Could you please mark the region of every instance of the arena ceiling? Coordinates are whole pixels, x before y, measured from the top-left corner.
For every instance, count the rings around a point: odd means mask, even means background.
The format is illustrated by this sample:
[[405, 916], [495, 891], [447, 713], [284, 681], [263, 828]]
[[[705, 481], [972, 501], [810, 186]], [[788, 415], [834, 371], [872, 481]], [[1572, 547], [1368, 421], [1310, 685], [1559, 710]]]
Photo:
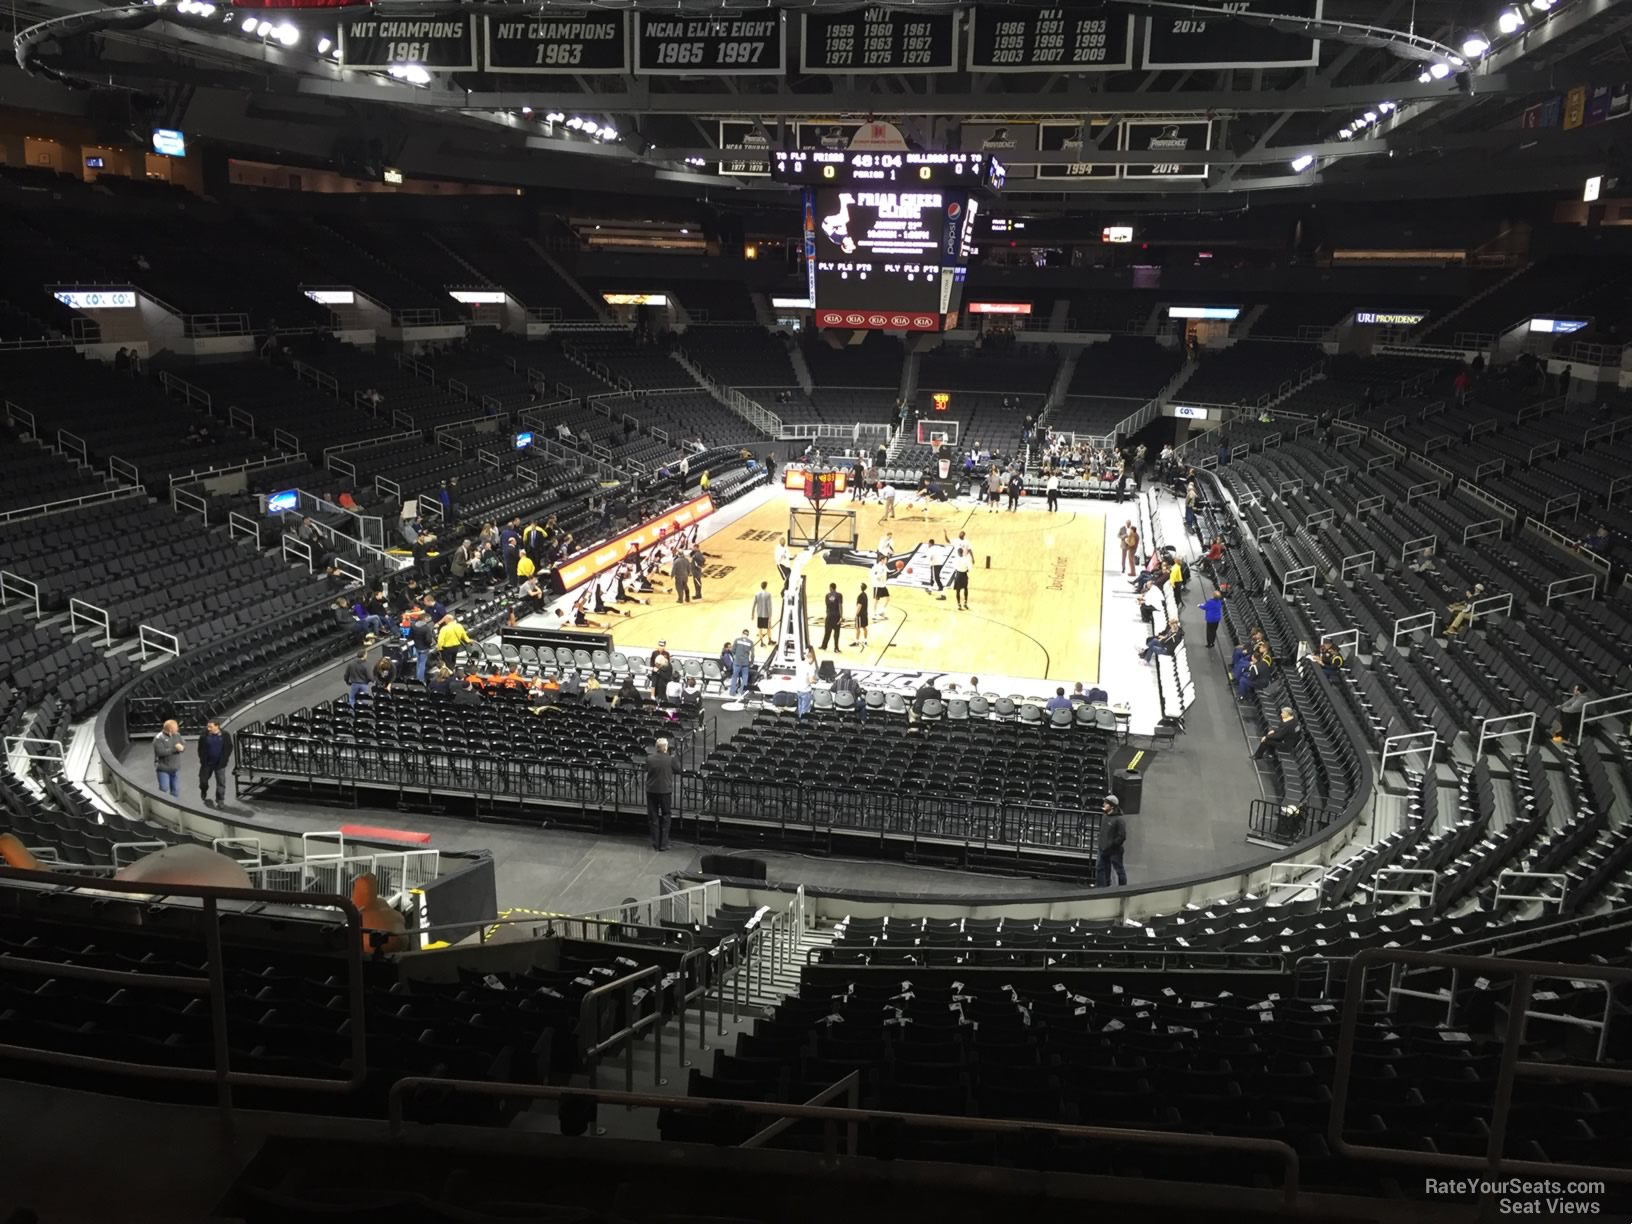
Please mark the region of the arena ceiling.
[[[1619, 171], [1621, 124], [1522, 127], [1525, 110], [1579, 88], [1613, 90], [1632, 78], [1632, 0], [1245, 0], [1102, 0], [1045, 10], [1029, 4], [871, 6], [880, 64], [860, 67], [846, 28], [857, 8], [829, 2], [754, 8], [715, 4], [472, 4], [271, 0], [266, 8], [186, 2], [112, 6], [91, 0], [22, 0], [13, 8], [19, 60], [34, 77], [0, 76], [0, 100], [23, 101], [75, 83], [130, 90], [170, 124], [218, 141], [304, 153], [331, 148], [337, 129], [379, 140], [389, 161], [412, 173], [534, 184], [771, 196], [788, 190], [763, 177], [762, 150], [827, 140], [846, 142], [863, 126], [886, 121], [919, 148], [991, 148], [1016, 167], [1006, 193], [1039, 207], [1090, 208], [1188, 196], [1238, 206], [1255, 194], [1291, 192], [1401, 198], [1569, 189], [1588, 174]], [[695, 54], [740, 57], [734, 68], [690, 61]], [[1041, 64], [1062, 55], [1082, 61], [1067, 71]], [[1467, 54], [1473, 36], [1491, 42], [1484, 54]], [[1513, 11], [1524, 24], [1503, 32], [1503, 14]]]

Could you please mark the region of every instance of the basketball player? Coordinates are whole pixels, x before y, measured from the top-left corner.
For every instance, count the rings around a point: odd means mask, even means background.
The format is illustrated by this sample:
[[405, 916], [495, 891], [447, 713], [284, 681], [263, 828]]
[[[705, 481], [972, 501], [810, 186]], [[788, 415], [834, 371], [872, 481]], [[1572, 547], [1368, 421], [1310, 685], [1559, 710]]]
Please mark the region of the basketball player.
[[886, 612], [890, 596], [887, 584], [889, 571], [886, 562], [881, 558], [873, 564], [870, 573], [870, 581], [873, 587], [873, 594], [876, 611], [875, 619], [882, 623], [888, 619]]
[[860, 586], [856, 601], [855, 622], [856, 640], [849, 645], [865, 650], [868, 640], [869, 608], [869, 598], [867, 585], [864, 581]]
[[770, 646], [770, 627], [773, 608], [773, 601], [768, 589], [768, 582], [762, 582], [760, 588], [753, 597], [753, 611], [757, 632], [755, 644], [759, 646]]
[[968, 601], [969, 575], [972, 568], [972, 551], [966, 543], [960, 546], [954, 558], [953, 590], [956, 598], [956, 606], [961, 610], [968, 610], [969, 605]]
[[896, 498], [896, 490], [892, 483], [881, 482], [880, 497], [884, 508], [881, 521], [895, 518]]
[[876, 552], [878, 559], [887, 563], [893, 557], [895, 550], [893, 534], [887, 529], [881, 536]]
[[994, 462], [988, 473], [986, 484], [988, 507], [988, 513], [994, 513], [999, 510], [1003, 487], [1003, 477]]
[[784, 539], [778, 541], [775, 551], [775, 564], [785, 586], [791, 573], [791, 553]]
[[933, 538], [925, 544], [927, 562], [930, 570], [929, 586], [937, 592], [937, 599], [942, 602], [946, 599], [941, 571], [948, 554], [948, 546], [937, 543]]

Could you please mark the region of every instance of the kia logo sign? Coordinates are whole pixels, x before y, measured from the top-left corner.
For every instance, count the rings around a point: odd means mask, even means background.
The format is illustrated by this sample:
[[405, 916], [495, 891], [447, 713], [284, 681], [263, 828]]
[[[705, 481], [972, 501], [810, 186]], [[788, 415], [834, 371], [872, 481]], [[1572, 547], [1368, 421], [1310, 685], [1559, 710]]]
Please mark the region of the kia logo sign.
[[906, 328], [912, 325], [912, 320], [909, 316], [898, 314], [891, 317], [890, 322], [891, 326], [899, 328]]
[[888, 323], [888, 317], [882, 314], [873, 314], [868, 317], [867, 321], [870, 326], [875, 327], [885, 327]]
[[922, 330], [931, 330], [935, 329], [937, 322], [936, 317], [932, 315], [919, 315], [913, 321], [913, 326]]
[[862, 326], [867, 320], [863, 314], [853, 312], [845, 316], [845, 321], [849, 324], [855, 326]]

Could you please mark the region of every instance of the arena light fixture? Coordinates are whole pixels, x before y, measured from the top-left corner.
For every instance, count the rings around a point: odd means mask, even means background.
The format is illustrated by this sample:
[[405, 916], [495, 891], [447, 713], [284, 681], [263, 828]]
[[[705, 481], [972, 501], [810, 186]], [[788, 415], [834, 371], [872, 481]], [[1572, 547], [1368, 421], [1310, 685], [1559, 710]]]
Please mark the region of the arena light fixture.
[[297, 45], [301, 36], [297, 27], [288, 23], [282, 23], [275, 28], [274, 35], [277, 41], [285, 47], [291, 48]]
[[258, 36], [265, 37], [271, 34], [273, 30], [273, 26], [271, 22], [266, 20], [259, 20], [256, 25], [255, 32]]
[[530, 117], [533, 113], [531, 106], [523, 106], [520, 112], [523, 117]]
[[1449, 75], [1451, 70], [1449, 66], [1444, 63], [1436, 62], [1429, 67], [1428, 73], [1431, 78], [1435, 80], [1442, 80]]
[[557, 111], [553, 111], [546, 115], [546, 122], [553, 124], [563, 122], [565, 118], [564, 113]]
[[1338, 135], [1339, 139], [1347, 140], [1352, 138], [1354, 133], [1351, 127], [1345, 127], [1339, 130]]
[[1367, 125], [1375, 124], [1378, 118], [1377, 112], [1373, 111], [1366, 111], [1363, 117]]
[[1509, 9], [1502, 12], [1498, 18], [1498, 28], [1502, 34], [1511, 35], [1519, 31], [1525, 25], [1523, 15], [1516, 9]]
[[1292, 160], [1290, 164], [1292, 170], [1296, 173], [1301, 173], [1309, 169], [1314, 163], [1314, 158], [1312, 154], [1305, 153]]
[[1419, 75], [1418, 79], [1419, 83], [1426, 84], [1430, 83], [1433, 79], [1430, 70], [1424, 69]]
[[584, 134], [592, 137], [596, 135], [599, 130], [598, 125], [591, 121], [583, 121], [581, 129]]
[[1380, 113], [1385, 114], [1391, 113], [1396, 109], [1395, 104], [1389, 101], [1384, 101], [1377, 104], [1377, 108]]
[[609, 125], [601, 127], [600, 137], [604, 141], [612, 141], [618, 139], [618, 133], [616, 129]]
[[576, 115], [566, 121], [566, 125], [569, 129], [576, 130], [581, 130], [584, 126], [584, 120]]
[[244, 18], [241, 24], [241, 30], [246, 33], [252, 33], [255, 29], [257, 25], [257, 18], [252, 15]]
[[1547, 12], [1553, 6], [1553, 0], [1530, 0], [1529, 7], [1533, 10], [1541, 12]]
[[1472, 33], [1464, 40], [1461, 47], [1464, 56], [1470, 59], [1477, 59], [1484, 55], [1490, 48], [1490, 42], [1480, 33]]
[[323, 54], [327, 53], [332, 44], [330, 39], [326, 36], [320, 36], [317, 43], [316, 49], [318, 54]]

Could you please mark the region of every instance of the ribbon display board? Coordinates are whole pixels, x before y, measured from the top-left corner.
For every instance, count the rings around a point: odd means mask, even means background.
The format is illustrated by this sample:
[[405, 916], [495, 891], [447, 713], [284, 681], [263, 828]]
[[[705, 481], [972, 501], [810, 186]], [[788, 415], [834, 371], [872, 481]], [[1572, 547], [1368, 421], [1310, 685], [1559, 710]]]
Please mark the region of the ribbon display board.
[[806, 14], [802, 17], [801, 72], [812, 74], [904, 72], [919, 73], [944, 73], [958, 70], [958, 12], [925, 13], [903, 9], [870, 8], [843, 13]]

